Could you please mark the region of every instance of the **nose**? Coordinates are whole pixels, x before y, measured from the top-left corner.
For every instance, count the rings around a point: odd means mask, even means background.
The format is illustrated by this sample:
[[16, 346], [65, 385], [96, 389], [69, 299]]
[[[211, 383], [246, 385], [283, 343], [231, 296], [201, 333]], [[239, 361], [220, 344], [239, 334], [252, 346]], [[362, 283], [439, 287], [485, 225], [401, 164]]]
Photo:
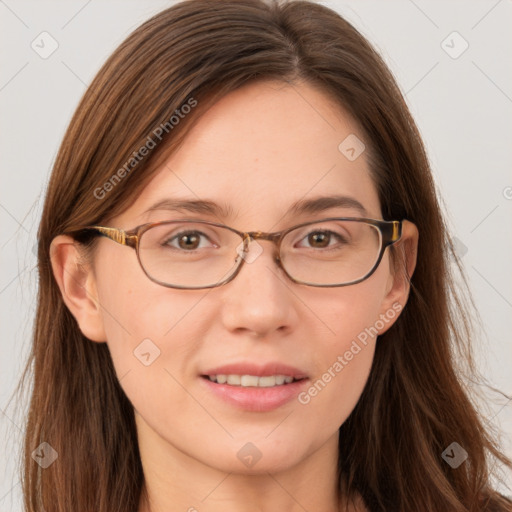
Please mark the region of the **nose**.
[[274, 331], [289, 332], [296, 326], [298, 318], [297, 307], [297, 299], [293, 292], [293, 287], [297, 285], [290, 280], [276, 262], [277, 249], [271, 241], [251, 240], [247, 251], [243, 256], [244, 260], [238, 273], [233, 280], [218, 289], [222, 296], [222, 304], [221, 317], [225, 328], [230, 331], [249, 332], [260, 337], [270, 336]]

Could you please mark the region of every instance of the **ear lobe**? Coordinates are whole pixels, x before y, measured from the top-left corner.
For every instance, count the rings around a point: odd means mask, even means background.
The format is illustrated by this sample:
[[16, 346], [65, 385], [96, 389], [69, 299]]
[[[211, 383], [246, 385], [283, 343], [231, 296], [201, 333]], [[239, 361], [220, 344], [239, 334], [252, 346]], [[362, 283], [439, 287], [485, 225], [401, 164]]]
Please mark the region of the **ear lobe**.
[[53, 239], [50, 248], [50, 257], [54, 276], [66, 305], [75, 318], [82, 333], [89, 339], [96, 342], [105, 342], [106, 338], [101, 311], [101, 306], [98, 301], [95, 277], [89, 265], [85, 264], [79, 250], [79, 244], [71, 237], [64, 235], [59, 235]]
[[[419, 234], [417, 227], [410, 221], [404, 220], [402, 224], [402, 236], [399, 242], [394, 245], [395, 249], [393, 260], [390, 265], [391, 274], [389, 278], [389, 284], [385, 298], [383, 302], [381, 314], [387, 315], [392, 310], [399, 312], [404, 308], [408, 300], [410, 289], [410, 280], [416, 267], [417, 259], [417, 253]], [[379, 334], [383, 334], [394, 322], [399, 315], [391, 314], [395, 320], [388, 324]]]

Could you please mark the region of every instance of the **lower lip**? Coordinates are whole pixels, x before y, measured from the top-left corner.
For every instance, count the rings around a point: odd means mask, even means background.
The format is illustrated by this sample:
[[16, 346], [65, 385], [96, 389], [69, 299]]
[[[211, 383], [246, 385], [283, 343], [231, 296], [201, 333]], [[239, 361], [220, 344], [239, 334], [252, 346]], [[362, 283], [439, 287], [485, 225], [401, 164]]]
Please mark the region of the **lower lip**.
[[212, 381], [207, 378], [201, 377], [201, 379], [210, 390], [223, 400], [237, 407], [247, 411], [258, 412], [265, 412], [277, 409], [297, 397], [301, 389], [305, 386], [308, 379], [304, 379], [287, 384], [270, 387], [252, 387], [234, 386], [226, 384], [219, 384]]

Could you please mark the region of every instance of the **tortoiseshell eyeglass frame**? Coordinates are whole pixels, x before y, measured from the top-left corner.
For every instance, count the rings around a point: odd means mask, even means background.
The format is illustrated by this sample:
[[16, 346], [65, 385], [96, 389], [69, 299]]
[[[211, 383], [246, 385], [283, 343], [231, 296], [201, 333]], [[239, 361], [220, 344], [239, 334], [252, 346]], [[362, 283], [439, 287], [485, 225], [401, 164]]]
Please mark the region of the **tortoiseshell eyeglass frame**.
[[[389, 221], [368, 218], [350, 217], [333, 217], [301, 223], [280, 232], [268, 233], [259, 231], [243, 232], [217, 222], [194, 219], [185, 219], [147, 223], [136, 227], [130, 230], [125, 230], [118, 228], [93, 225], [67, 230], [66, 233], [81, 242], [90, 235], [94, 236], [98, 235], [107, 237], [115, 242], [135, 249], [140, 266], [150, 280], [165, 287], [180, 289], [204, 289], [217, 287], [227, 283], [234, 279], [239, 272], [245, 260], [241, 258], [233, 271], [227, 278], [212, 285], [191, 287], [174, 285], [155, 279], [147, 272], [142, 263], [139, 250], [141, 238], [145, 232], [156, 226], [187, 223], [200, 223], [224, 228], [238, 235], [243, 242], [243, 253], [247, 252], [250, 240], [267, 240], [276, 244], [278, 251], [275, 261], [292, 282], [309, 286], [320, 287], [338, 287], [356, 284], [369, 278], [375, 271], [381, 262], [385, 249], [400, 240], [402, 233], [402, 221], [393, 220]], [[286, 234], [294, 230], [308, 225], [321, 223], [328, 221], [352, 221], [365, 223], [377, 228], [381, 235], [381, 245], [378, 257], [373, 267], [364, 277], [346, 283], [336, 284], [315, 284], [297, 280], [288, 273], [281, 262], [280, 253], [282, 241]]]

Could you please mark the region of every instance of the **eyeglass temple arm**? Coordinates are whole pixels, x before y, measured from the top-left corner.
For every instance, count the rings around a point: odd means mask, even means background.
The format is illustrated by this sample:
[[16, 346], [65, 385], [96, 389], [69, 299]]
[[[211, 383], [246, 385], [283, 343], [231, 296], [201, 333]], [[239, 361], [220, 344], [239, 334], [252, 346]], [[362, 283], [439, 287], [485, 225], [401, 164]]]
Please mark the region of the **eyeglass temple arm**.
[[402, 221], [392, 221], [381, 224], [381, 228], [383, 232], [384, 240], [385, 245], [389, 245], [399, 241], [402, 235]]
[[99, 226], [91, 226], [91, 228], [99, 234], [108, 238], [119, 244], [124, 245], [135, 248], [138, 239], [137, 235], [130, 234], [125, 231], [121, 229]]

